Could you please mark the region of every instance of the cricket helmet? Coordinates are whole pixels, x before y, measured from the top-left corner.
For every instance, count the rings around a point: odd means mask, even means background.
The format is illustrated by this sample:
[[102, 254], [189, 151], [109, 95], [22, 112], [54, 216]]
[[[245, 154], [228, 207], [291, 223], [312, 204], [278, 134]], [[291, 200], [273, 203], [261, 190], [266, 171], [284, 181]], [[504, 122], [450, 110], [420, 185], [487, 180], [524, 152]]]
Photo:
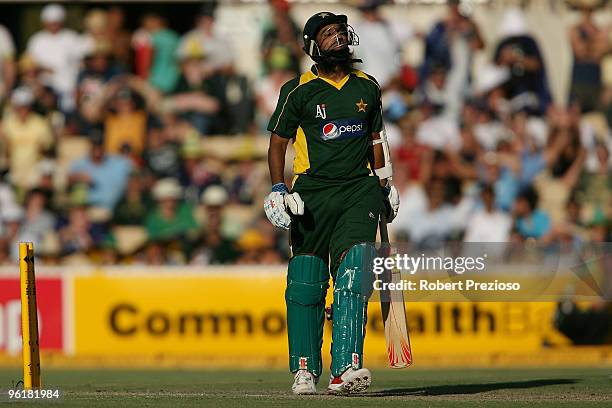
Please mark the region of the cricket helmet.
[[347, 22], [347, 15], [339, 15], [329, 12], [320, 12], [310, 17], [305, 24], [303, 31], [303, 39], [304, 43], [303, 50], [316, 62], [320, 62], [324, 60], [341, 62], [350, 59], [350, 53], [347, 48], [343, 51], [322, 51], [316, 41], [316, 36], [323, 27], [333, 24], [340, 24], [346, 31], [347, 45], [354, 46], [359, 45], [359, 38], [352, 28]]

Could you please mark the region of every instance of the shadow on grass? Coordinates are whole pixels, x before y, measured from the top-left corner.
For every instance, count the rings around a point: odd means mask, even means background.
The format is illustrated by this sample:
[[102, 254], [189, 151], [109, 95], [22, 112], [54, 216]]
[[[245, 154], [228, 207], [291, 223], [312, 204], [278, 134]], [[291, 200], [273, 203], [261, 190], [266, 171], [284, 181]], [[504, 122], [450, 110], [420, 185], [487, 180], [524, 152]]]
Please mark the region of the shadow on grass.
[[371, 397], [394, 396], [403, 396], [407, 395], [420, 396], [433, 396], [465, 394], [474, 394], [491, 391], [506, 389], [522, 389], [542, 387], [553, 385], [576, 384], [580, 380], [572, 379], [542, 379], [536, 380], [509, 382], [504, 382], [477, 384], [442, 385], [422, 387], [406, 388], [390, 389], [372, 392], [360, 396]]

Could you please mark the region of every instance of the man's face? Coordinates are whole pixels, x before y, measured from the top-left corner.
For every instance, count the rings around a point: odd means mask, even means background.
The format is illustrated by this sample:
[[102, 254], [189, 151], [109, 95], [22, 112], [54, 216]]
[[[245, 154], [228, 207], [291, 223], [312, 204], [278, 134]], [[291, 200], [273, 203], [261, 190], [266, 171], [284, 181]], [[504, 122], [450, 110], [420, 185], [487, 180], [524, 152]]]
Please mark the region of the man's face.
[[430, 80], [433, 85], [438, 89], [442, 89], [444, 86], [446, 79], [446, 71], [442, 69], [435, 69], [430, 76]]
[[91, 149], [91, 157], [92, 161], [97, 162], [95, 163], [102, 161], [104, 157], [104, 146], [101, 144], [94, 144]]
[[159, 16], [153, 15], [148, 15], [143, 18], [142, 25], [145, 30], [151, 32], [157, 31], [163, 24], [161, 19]]
[[39, 209], [43, 208], [45, 203], [45, 197], [43, 194], [39, 193], [35, 193], [31, 195], [31, 196], [28, 203], [28, 208], [32, 208]]
[[44, 23], [44, 28], [45, 26], [46, 30], [54, 34], [58, 32], [62, 29], [63, 25], [63, 22], [48, 22]]
[[101, 54], [97, 54], [93, 56], [92, 56], [90, 60], [88, 61], [91, 68], [93, 70], [100, 73], [104, 72], [108, 67], [108, 60], [106, 56], [106, 55]]
[[316, 37], [316, 41], [321, 51], [325, 52], [330, 51], [335, 51], [347, 48], [348, 46], [348, 34], [346, 25], [340, 24], [329, 24], [320, 29]]
[[19, 106], [15, 107], [15, 111], [19, 118], [21, 118], [21, 120], [25, 120], [28, 116], [31, 110], [30, 106], [28, 105], [21, 105], [23, 106]]
[[529, 215], [531, 211], [528, 202], [523, 198], [518, 198], [516, 202], [515, 203], [515, 211], [516, 215], [520, 217], [524, 217]]
[[458, 1], [448, 1], [448, 8], [451, 16], [453, 17], [457, 17], [461, 16], [460, 6], [460, 2]]
[[130, 113], [135, 110], [133, 109], [135, 108], [133, 100], [129, 97], [120, 97], [116, 99], [115, 103], [115, 107], [118, 113]]
[[495, 199], [493, 192], [489, 190], [486, 190], [481, 193], [481, 198], [484, 205], [487, 210], [489, 210], [493, 208]]

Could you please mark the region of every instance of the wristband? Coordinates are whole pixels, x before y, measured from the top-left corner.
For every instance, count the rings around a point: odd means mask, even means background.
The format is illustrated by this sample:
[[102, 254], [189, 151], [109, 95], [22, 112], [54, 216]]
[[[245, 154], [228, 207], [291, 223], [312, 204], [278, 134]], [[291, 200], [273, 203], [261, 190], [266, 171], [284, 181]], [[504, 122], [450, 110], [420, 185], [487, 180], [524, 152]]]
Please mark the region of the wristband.
[[287, 187], [284, 183], [278, 183], [273, 185], [271, 191], [273, 192], [288, 193], [289, 191]]

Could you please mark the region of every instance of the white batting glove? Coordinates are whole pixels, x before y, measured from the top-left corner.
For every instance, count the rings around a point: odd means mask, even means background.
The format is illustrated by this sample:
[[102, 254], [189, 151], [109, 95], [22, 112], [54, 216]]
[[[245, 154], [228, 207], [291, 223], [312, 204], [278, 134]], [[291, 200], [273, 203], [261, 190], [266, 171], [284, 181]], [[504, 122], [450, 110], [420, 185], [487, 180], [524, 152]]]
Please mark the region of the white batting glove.
[[285, 205], [293, 215], [304, 215], [304, 203], [299, 193], [295, 192], [290, 194], [286, 194], [284, 197]]
[[297, 192], [289, 194], [287, 188], [284, 184], [280, 183], [273, 186], [272, 191], [266, 198], [264, 202], [264, 207], [265, 213], [270, 222], [276, 227], [284, 230], [288, 230], [291, 222], [291, 217], [287, 210], [289, 210], [291, 214], [298, 215], [304, 215], [304, 203], [303, 201]]
[[398, 214], [400, 202], [399, 193], [395, 186], [389, 183], [383, 188], [383, 193], [385, 197], [385, 206], [387, 210], [387, 222], [389, 223], [393, 221]]

